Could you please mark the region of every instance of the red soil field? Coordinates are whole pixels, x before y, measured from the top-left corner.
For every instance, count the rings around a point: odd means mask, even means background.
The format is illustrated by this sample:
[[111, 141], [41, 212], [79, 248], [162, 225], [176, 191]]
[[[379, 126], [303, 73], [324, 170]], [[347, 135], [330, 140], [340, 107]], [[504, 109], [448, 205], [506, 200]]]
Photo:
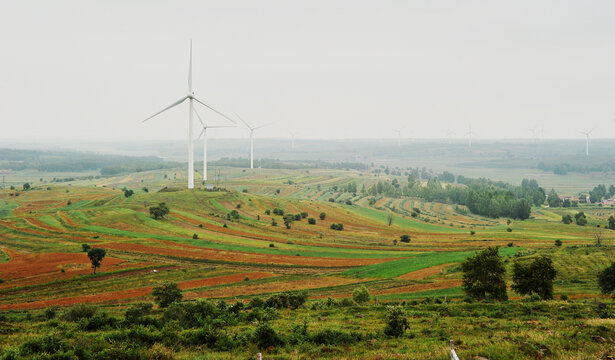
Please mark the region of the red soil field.
[[[36, 277], [51, 274], [53, 278], [72, 277], [81, 274], [85, 274], [91, 272], [91, 262], [85, 253], [41, 253], [33, 254], [14, 251], [3, 247], [3, 251], [8, 254], [11, 258], [9, 262], [0, 264], [0, 275], [6, 282], [0, 285], [0, 288], [14, 287], [17, 283], [11, 280], [21, 280], [28, 279], [27, 283], [39, 283], [47, 278], [36, 279]], [[110, 271], [122, 269], [118, 265], [126, 261], [121, 259], [106, 257], [98, 271]], [[132, 263], [129, 267], [142, 266], [145, 264]], [[65, 273], [60, 272], [62, 268], [65, 268]], [[20, 281], [20, 286], [25, 281]]]
[[416, 292], [428, 290], [440, 289], [444, 289], [456, 287], [460, 286], [463, 282], [460, 280], [443, 280], [445, 281], [424, 284], [420, 284], [403, 286], [375, 291], [374, 294], [377, 295], [394, 294]]
[[334, 258], [322, 258], [298, 256], [264, 254], [230, 251], [202, 248], [170, 242], [160, 241], [174, 247], [172, 248], [166, 248], [135, 244], [125, 243], [109, 243], [105, 244], [105, 248], [126, 251], [191, 258], [244, 263], [271, 264], [296, 265], [324, 267], [352, 267], [379, 263], [395, 259], [396, 258], [384, 259], [356, 259]]
[[[152, 292], [153, 287], [141, 287], [143, 288], [121, 290], [95, 294], [70, 297], [55, 299], [34, 301], [25, 303], [5, 304], [0, 304], [0, 310], [19, 309], [28, 309], [55, 306], [63, 306], [75, 304], [92, 303], [114, 303], [120, 300], [132, 299], [147, 296]], [[257, 279], [275, 276], [276, 274], [255, 272], [251, 273], [234, 274], [208, 278], [185, 281], [178, 284], [179, 288], [184, 290], [192, 288], [217, 285], [243, 281], [247, 275], [250, 279]]]

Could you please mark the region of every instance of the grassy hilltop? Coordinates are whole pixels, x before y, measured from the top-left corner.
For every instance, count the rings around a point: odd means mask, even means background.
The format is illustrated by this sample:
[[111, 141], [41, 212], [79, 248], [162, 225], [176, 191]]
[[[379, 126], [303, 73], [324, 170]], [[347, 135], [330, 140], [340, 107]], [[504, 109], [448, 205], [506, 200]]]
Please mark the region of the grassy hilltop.
[[[136, 355], [126, 358], [152, 357], [152, 344], [162, 353], [175, 351], [178, 358], [247, 358], [257, 351], [255, 324], [268, 320], [282, 341], [270, 347], [266, 358], [302, 358], [307, 354], [319, 357], [377, 358], [394, 354], [399, 358], [446, 358], [448, 339], [458, 340], [460, 356], [480, 355], [495, 359], [548, 357], [555, 358], [585, 358], [583, 354], [601, 357], [612, 348], [614, 322], [591, 302], [600, 296], [595, 276], [615, 258], [615, 232], [606, 229], [600, 233], [602, 246], [595, 246], [597, 224], [604, 224], [615, 209], [590, 206], [579, 208], [532, 208], [532, 218], [522, 221], [481, 217], [453, 204], [429, 202], [416, 198], [386, 198], [339, 191], [352, 181], [360, 189], [385, 179], [404, 178], [358, 170], [316, 169], [246, 170], [222, 167], [215, 191], [184, 190], [185, 174], [175, 169], [161, 169], [108, 177], [83, 177], [60, 183], [33, 181], [30, 190], [8, 190], [8, 211], [0, 220], [0, 322], [3, 326], [0, 348], [24, 357], [53, 357], [50, 353], [69, 353], [81, 336], [100, 347], [107, 343], [118, 349], [130, 343]], [[558, 273], [555, 284], [556, 299], [564, 294], [570, 301], [522, 302], [510, 289], [511, 302], [502, 304], [464, 304], [459, 263], [481, 248], [498, 245], [509, 269], [515, 259], [527, 259], [543, 254], [552, 256]], [[152, 288], [168, 282], [177, 283], [185, 299], [248, 303], [290, 290], [291, 294], [307, 293], [307, 303], [297, 310], [279, 309], [276, 314], [247, 315], [260, 312], [258, 306], [235, 310], [232, 321], [223, 305], [213, 317], [225, 318], [213, 334], [232, 345], [193, 339], [190, 334], [210, 322], [201, 319], [197, 327], [171, 322], [163, 309], [153, 309], [146, 322], [121, 323], [130, 304], [153, 301]], [[401, 303], [410, 316], [410, 329], [401, 339], [391, 339], [382, 334], [386, 304]], [[95, 305], [98, 314], [76, 321], [49, 315], [49, 309], [62, 309], [79, 304]], [[107, 249], [107, 254], [95, 275], [81, 245]], [[561, 217], [581, 210], [588, 216], [588, 226], [563, 225]], [[358, 306], [351, 301], [353, 290], [365, 285], [373, 300]], [[42, 346], [24, 350], [22, 343], [42, 337], [55, 344], [54, 352]], [[147, 210], [164, 201], [171, 211], [164, 219], [153, 219]], [[274, 214], [274, 209], [299, 216], [286, 227], [283, 216]], [[169, 344], [163, 333], [175, 325], [178, 341]], [[144, 332], [132, 343], [119, 335], [138, 331]], [[89, 327], [86, 323], [103, 314], [104, 319]], [[122, 189], [134, 189], [134, 195], [126, 197]], [[402, 235], [410, 235], [410, 243], [400, 242]], [[343, 224], [343, 230], [332, 229], [331, 224]], [[292, 327], [306, 322], [305, 331]], [[22, 172], [24, 182], [33, 178]]]

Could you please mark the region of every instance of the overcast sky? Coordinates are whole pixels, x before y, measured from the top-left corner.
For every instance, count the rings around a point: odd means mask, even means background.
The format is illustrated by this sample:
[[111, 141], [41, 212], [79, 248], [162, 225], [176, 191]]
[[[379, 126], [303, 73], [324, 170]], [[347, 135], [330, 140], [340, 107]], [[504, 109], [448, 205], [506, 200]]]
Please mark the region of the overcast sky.
[[[397, 136], [391, 129], [404, 126], [403, 138], [440, 138], [465, 136], [471, 123], [476, 138], [525, 138], [542, 134], [546, 138], [578, 138], [577, 131], [595, 128], [594, 137], [615, 137], [615, 2], [607, 1], [259, 1], [3, 1], [0, 12], [0, 139], [56, 140], [61, 139], [133, 140], [180, 139], [187, 137], [187, 103], [143, 125], [140, 121], [187, 94], [189, 42], [193, 38], [194, 94], [229, 115], [237, 113], [252, 124], [275, 123], [258, 131], [260, 137], [288, 137], [288, 131], [298, 132], [298, 138], [385, 138]], [[245, 128], [212, 130], [212, 137], [247, 137]], [[223, 124], [219, 117], [202, 109], [201, 114], [213, 124]]]

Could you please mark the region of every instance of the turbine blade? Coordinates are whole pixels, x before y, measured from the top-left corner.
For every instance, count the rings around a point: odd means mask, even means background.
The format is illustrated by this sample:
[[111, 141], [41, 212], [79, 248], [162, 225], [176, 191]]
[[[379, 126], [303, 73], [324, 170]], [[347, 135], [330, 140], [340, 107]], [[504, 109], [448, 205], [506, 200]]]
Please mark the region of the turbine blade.
[[235, 124], [237, 123], [232, 119], [226, 115], [221, 112], [217, 110], [211, 106], [200, 100], [194, 97], [192, 97], [194, 100], [206, 107], [215, 112], [221, 116]]
[[205, 127], [204, 127], [198, 137], [197, 140], [201, 139], [201, 138], [203, 135], [206, 129]]
[[202, 120], [200, 116], [194, 107], [193, 106], [193, 111], [197, 117], [199, 121], [203, 127], [204, 128], [206, 128], [206, 126]]
[[251, 131], [252, 129], [244, 119], [243, 121], [243, 118], [236, 113], [234, 114], [246, 125], [244, 126], [248, 127]]
[[188, 97], [187, 95], [179, 100], [167, 107], [151, 116], [142, 121], [142, 123], [145, 122], [167, 110], [168, 110], [180, 104], [185, 101]]
[[190, 50], [189, 69], [189, 76], [188, 81], [189, 89], [189, 93], [192, 93], [192, 40], [190, 40]]

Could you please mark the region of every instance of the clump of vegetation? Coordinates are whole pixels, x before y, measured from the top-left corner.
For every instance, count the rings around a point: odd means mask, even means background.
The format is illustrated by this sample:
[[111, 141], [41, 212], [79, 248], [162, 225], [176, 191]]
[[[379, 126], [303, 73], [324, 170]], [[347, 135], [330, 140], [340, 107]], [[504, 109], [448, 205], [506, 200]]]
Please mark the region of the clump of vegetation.
[[325, 220], [326, 216], [326, 213], [325, 212], [321, 212], [319, 215], [320, 220]]
[[309, 218], [308, 219], [308, 224], [312, 225], [316, 224], [316, 219], [312, 217], [311, 217]]
[[411, 239], [410, 235], [405, 234], [400, 236], [400, 241], [404, 243], [410, 243]]
[[361, 304], [365, 303], [369, 301], [371, 297], [369, 290], [364, 286], [360, 286], [362, 287], [356, 288], [354, 289], [353, 294], [353, 300], [359, 304]]
[[555, 242], [555, 246], [557, 247], [561, 247], [562, 245], [562, 240], [558, 239], [556, 239]]
[[508, 298], [506, 291], [506, 283], [504, 277], [506, 272], [503, 260], [497, 247], [489, 247], [484, 250], [465, 260], [461, 266], [463, 273], [463, 279], [462, 283], [464, 292], [470, 297], [477, 300], [484, 300], [488, 299], [499, 300], [507, 300]]
[[575, 218], [576, 224], [580, 226], [585, 226], [587, 223], [587, 218], [583, 211], [579, 212], [574, 216]]
[[397, 338], [404, 334], [404, 333], [409, 327], [409, 322], [406, 314], [402, 307], [398, 306], [392, 306], [390, 305], [386, 307], [385, 319], [386, 325], [384, 329], [384, 333], [388, 336], [391, 336]]
[[335, 230], [340, 231], [344, 230], [344, 225], [341, 223], [332, 223], [330, 226], [331, 229]]
[[133, 194], [134, 196], [134, 191], [132, 190], [126, 189], [121, 190], [123, 191], [125, 197], [127, 198], [132, 196]]
[[568, 214], [562, 216], [562, 223], [567, 224], [569, 224], [573, 222], [572, 216]]
[[598, 284], [602, 293], [605, 294], [615, 294], [615, 262], [608, 267], [601, 271], [598, 275]]
[[88, 252], [91, 248], [91, 246], [87, 244], [82, 244], [82, 251], [84, 252]]
[[199, 238], [198, 234], [194, 233], [192, 236], [192, 239], [196, 239], [195, 240]]
[[92, 249], [88, 251], [87, 255], [91, 262], [93, 269], [93, 273], [96, 273], [96, 269], [101, 266], [101, 263], [104, 258], [106, 254], [106, 250], [105, 249], [97, 248], [92, 248]]
[[513, 283], [511, 287], [514, 291], [522, 295], [538, 294], [542, 300], [546, 300], [553, 299], [553, 282], [557, 274], [551, 258], [546, 256], [541, 256], [530, 262], [523, 262], [519, 260], [515, 261], [513, 268]]
[[151, 216], [155, 219], [160, 219], [164, 218], [164, 216], [168, 215], [170, 211], [169, 207], [163, 202], [162, 202], [157, 205], [159, 206], [150, 207], [149, 210], [150, 216]]
[[161, 286], [154, 287], [152, 294], [155, 298], [155, 302], [162, 308], [165, 308], [174, 303], [181, 301], [183, 297], [183, 295], [177, 284], [177, 283], [170, 282], [165, 284]]

